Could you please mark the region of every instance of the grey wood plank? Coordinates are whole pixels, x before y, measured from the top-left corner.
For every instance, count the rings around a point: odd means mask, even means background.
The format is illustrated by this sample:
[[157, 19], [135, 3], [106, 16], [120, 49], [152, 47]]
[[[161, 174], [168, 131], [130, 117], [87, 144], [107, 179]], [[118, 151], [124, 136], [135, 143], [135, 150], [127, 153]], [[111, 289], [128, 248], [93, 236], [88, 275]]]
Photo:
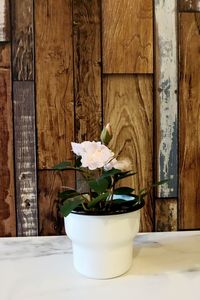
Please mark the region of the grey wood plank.
[[177, 53], [176, 26], [176, 13], [177, 9], [175, 0], [155, 0], [155, 28], [156, 58], [155, 84], [156, 106], [156, 143], [157, 153], [156, 158], [157, 176], [156, 180], [170, 179], [168, 183], [160, 186], [157, 190], [157, 197], [169, 197], [173, 198], [177, 197], [177, 192], [178, 186], [177, 182], [178, 170], [178, 137], [177, 133], [178, 129], [177, 122]]
[[9, 0], [0, 0], [0, 41], [2, 42], [9, 41], [10, 39], [10, 13], [9, 4]]
[[34, 85], [33, 82], [22, 81], [18, 82], [13, 82], [14, 115], [14, 124], [15, 158], [16, 186], [17, 221], [18, 235], [21, 236], [31, 236], [38, 235], [37, 191], [36, 166], [36, 144], [35, 121]]

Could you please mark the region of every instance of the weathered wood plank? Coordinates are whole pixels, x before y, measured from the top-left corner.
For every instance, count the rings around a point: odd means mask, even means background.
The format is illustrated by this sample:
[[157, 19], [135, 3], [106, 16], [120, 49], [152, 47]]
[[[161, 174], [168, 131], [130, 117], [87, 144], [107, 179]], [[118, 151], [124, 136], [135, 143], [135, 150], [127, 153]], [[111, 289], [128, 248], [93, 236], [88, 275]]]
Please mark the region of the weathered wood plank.
[[[110, 144], [111, 149], [113, 149], [115, 153], [119, 153], [121, 158], [128, 157], [132, 163], [132, 168], [138, 172], [138, 176], [131, 177], [126, 179], [125, 183], [136, 188], [136, 191], [143, 188], [152, 183], [152, 137], [153, 133], [152, 118], [152, 77], [143, 75], [138, 76], [128, 75], [113, 75], [104, 77], [104, 123], [110, 122], [111, 124], [114, 136]], [[154, 226], [153, 221], [153, 214], [154, 204], [151, 197], [146, 200], [146, 204], [142, 211], [141, 224], [141, 231], [152, 231]]]
[[102, 13], [103, 23], [102, 27], [103, 59], [103, 73], [153, 73], [153, 60], [152, 55], [153, 49], [152, 10], [152, 0], [128, 0], [124, 1], [116, 0], [102, 0]]
[[75, 181], [73, 172], [54, 172], [49, 170], [47, 171], [43, 170], [38, 172], [39, 178], [38, 194], [39, 202], [39, 235], [58, 235], [64, 233], [63, 222], [63, 217], [59, 214], [58, 203], [59, 205], [58, 196], [58, 192], [62, 191], [62, 187], [66, 186], [70, 187], [74, 187], [74, 181]]
[[12, 110], [11, 87], [11, 81], [10, 58], [10, 45], [0, 45], [0, 236], [16, 236], [15, 204], [14, 193], [14, 180], [13, 157], [13, 129]]
[[74, 28], [73, 26], [74, 48], [74, 75], [75, 97], [75, 107], [76, 129], [75, 135], [77, 141], [81, 142], [85, 140], [93, 140], [99, 137], [101, 129], [101, 72], [100, 25], [100, 1], [98, 0], [91, 1], [87, 0], [73, 0], [73, 20]]
[[13, 71], [13, 76], [14, 80], [34, 80], [34, 48], [33, 25], [33, 0], [12, 0], [11, 3], [12, 27], [12, 49]]
[[38, 235], [37, 195], [36, 165], [36, 149], [35, 116], [34, 89], [34, 83], [29, 81], [15, 81], [13, 84], [14, 116], [14, 130], [15, 152], [15, 163], [16, 185], [16, 195], [17, 217], [18, 236], [31, 236]]
[[9, 0], [0, 0], [0, 41], [2, 42], [9, 41], [10, 39], [10, 13]]
[[199, 51], [200, 47], [200, 14], [185, 13], [180, 14], [179, 27], [179, 43], [180, 61], [179, 76], [180, 80], [179, 95], [180, 125], [179, 123], [180, 131], [179, 129], [180, 135], [179, 139], [180, 143], [180, 165], [179, 163], [180, 170], [179, 207], [179, 229], [191, 229], [200, 228], [200, 148], [200, 119], [199, 115], [200, 109], [200, 83], [199, 79], [200, 61]]
[[74, 109], [73, 98], [73, 66], [72, 43], [72, 9], [70, 0], [43, 0], [45, 1], [35, 0], [35, 31], [36, 53], [36, 68], [37, 118], [38, 140], [38, 156], [40, 169], [48, 168], [61, 161], [72, 158], [71, 146], [70, 142], [74, 139], [73, 130], [73, 125], [74, 121], [73, 114]]
[[179, 6], [179, 11], [200, 11], [200, 0], [178, 0]]
[[[73, 35], [74, 57], [74, 73], [75, 107], [75, 141], [80, 142], [87, 140], [97, 140], [100, 136], [102, 120], [101, 93], [101, 70], [100, 27], [100, 12], [101, 4], [100, 0], [88, 1], [90, 0], [73, 0]], [[77, 188], [81, 191], [89, 189], [87, 188], [80, 174], [77, 174], [76, 181], [77, 179]]]
[[155, 32], [156, 54], [156, 62], [155, 83], [156, 107], [155, 105], [156, 117], [156, 156], [157, 180], [170, 179], [168, 183], [160, 186], [157, 190], [157, 197], [177, 197], [178, 183], [177, 184], [178, 168], [178, 142], [177, 109], [177, 50], [176, 17], [176, 0], [155, 0]]
[[161, 198], [155, 200], [155, 231], [161, 232], [166, 231], [176, 231], [177, 229], [177, 200], [176, 198], [172, 199], [168, 198], [168, 199]]

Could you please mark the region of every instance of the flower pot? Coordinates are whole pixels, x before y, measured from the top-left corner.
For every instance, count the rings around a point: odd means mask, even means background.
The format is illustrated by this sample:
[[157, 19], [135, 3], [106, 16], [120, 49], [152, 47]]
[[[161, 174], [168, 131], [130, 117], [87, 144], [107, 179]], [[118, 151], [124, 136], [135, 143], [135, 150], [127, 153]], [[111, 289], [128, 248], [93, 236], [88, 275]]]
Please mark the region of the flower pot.
[[122, 275], [130, 269], [132, 262], [133, 239], [139, 230], [140, 214], [140, 210], [136, 211], [111, 215], [89, 215], [70, 213], [65, 219], [65, 229], [68, 236], [72, 241], [73, 251], [73, 260], [75, 269], [82, 274], [90, 278], [103, 279], [116, 277]]

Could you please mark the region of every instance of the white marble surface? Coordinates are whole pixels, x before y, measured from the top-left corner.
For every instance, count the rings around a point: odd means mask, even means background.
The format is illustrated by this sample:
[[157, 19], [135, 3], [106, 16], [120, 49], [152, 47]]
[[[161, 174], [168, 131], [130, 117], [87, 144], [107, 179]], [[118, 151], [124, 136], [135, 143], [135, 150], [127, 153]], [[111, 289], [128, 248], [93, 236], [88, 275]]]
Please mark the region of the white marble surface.
[[106, 280], [96, 280], [86, 278], [76, 272], [73, 267], [71, 243], [65, 236], [59, 237], [10, 238], [0, 238], [0, 300], [76, 300], [102, 300], [111, 299], [120, 300], [133, 299], [164, 300], [168, 299], [185, 300], [200, 300], [200, 231], [187, 232], [167, 233], [156, 233], [138, 234], [135, 240], [134, 247], [134, 261], [131, 270], [123, 276], [114, 279]]

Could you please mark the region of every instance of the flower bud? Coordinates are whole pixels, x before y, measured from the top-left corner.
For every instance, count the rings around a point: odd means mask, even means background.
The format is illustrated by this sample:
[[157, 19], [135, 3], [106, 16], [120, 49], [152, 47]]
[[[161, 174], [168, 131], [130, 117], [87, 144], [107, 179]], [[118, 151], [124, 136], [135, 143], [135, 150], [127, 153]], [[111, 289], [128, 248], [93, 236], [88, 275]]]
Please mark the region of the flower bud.
[[110, 124], [108, 123], [103, 129], [100, 136], [101, 141], [104, 145], [108, 145], [108, 144], [110, 141], [112, 137], [112, 132]]

